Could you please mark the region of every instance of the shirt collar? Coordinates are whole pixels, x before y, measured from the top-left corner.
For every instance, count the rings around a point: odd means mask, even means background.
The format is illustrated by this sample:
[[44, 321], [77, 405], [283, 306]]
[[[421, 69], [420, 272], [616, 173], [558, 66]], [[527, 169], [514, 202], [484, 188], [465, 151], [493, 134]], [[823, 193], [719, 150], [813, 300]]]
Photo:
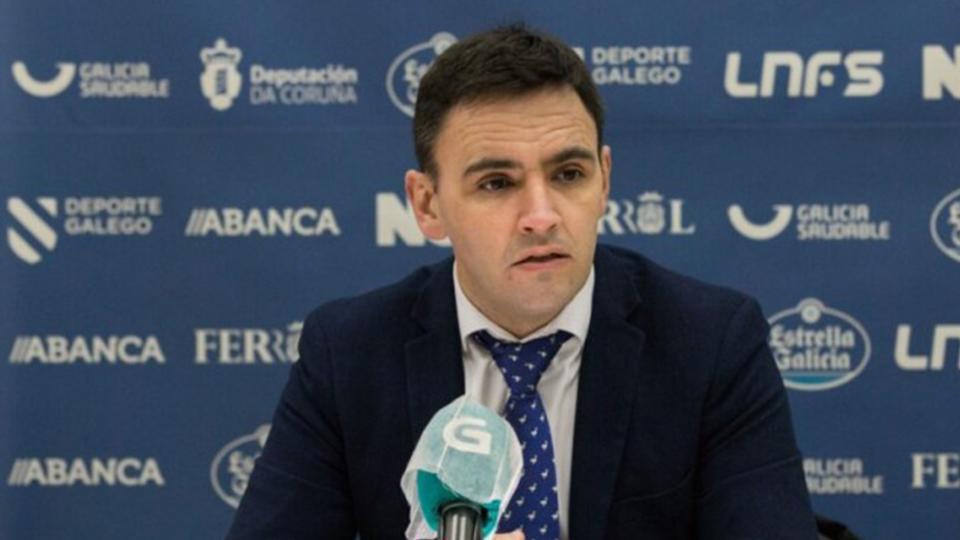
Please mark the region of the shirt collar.
[[[563, 330], [573, 335], [581, 344], [585, 342], [592, 312], [592, 301], [595, 277], [593, 264], [583, 286], [557, 316], [542, 327], [525, 338], [524, 342]], [[504, 329], [487, 318], [467, 297], [463, 291], [457, 276], [457, 264], [455, 260], [452, 270], [453, 274], [456, 306], [462, 350], [466, 350], [470, 335], [481, 330], [487, 330], [492, 336], [505, 341], [521, 341]]]

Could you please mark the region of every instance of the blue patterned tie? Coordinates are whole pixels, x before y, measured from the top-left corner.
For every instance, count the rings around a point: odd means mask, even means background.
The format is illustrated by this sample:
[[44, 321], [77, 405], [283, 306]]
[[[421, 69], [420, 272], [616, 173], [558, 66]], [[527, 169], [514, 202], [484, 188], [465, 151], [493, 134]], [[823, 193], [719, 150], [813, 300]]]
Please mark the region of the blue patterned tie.
[[542, 375], [559, 349], [572, 335], [563, 331], [524, 343], [505, 342], [497, 340], [484, 331], [472, 334], [473, 339], [489, 351], [504, 377], [510, 390], [505, 417], [514, 429], [523, 448], [524, 472], [517, 489], [499, 524], [498, 532], [511, 532], [521, 527], [527, 540], [559, 540], [559, 511], [556, 472], [551, 433], [542, 400], [536, 389]]

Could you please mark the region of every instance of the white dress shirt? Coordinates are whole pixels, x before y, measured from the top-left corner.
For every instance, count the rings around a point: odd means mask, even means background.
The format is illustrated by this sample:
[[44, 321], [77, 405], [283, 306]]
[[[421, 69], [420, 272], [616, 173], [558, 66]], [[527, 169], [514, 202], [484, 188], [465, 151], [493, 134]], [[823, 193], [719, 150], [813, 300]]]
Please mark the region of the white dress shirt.
[[464, 366], [466, 394], [476, 401], [496, 411], [503, 417], [509, 391], [503, 376], [489, 352], [470, 338], [471, 334], [483, 330], [503, 341], [524, 342], [563, 330], [574, 336], [564, 343], [541, 377], [537, 388], [544, 405], [553, 441], [558, 488], [560, 539], [568, 539], [568, 517], [571, 463], [580, 364], [591, 316], [594, 284], [594, 271], [592, 267], [584, 285], [558, 315], [546, 325], [521, 341], [484, 316], [465, 295], [458, 280], [455, 262], [453, 267], [456, 305]]

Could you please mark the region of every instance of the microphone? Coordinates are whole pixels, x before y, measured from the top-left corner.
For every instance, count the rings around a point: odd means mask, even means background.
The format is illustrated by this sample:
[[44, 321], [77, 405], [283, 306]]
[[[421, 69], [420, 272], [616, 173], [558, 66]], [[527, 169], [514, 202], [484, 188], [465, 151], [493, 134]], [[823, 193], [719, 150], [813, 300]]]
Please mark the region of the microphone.
[[466, 396], [461, 396], [437, 412], [422, 433], [401, 480], [401, 487], [410, 506], [410, 524], [406, 532], [407, 540], [438, 538], [442, 540], [487, 540], [493, 537], [499, 520], [519, 482], [523, 466], [522, 451], [516, 435], [508, 422], [493, 411], [471, 400]]

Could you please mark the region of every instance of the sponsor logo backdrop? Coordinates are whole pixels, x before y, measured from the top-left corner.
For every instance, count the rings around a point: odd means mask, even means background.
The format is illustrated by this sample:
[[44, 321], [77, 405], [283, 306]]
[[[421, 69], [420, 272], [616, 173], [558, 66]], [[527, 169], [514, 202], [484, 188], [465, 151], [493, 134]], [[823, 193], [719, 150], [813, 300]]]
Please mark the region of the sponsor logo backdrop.
[[5, 2], [0, 9], [0, 225], [5, 234], [0, 246], [0, 437], [0, 537], [213, 538], [223, 536], [268, 434], [273, 407], [294, 361], [303, 316], [318, 303], [382, 285], [449, 253], [446, 243], [428, 241], [418, 230], [402, 193], [402, 172], [414, 164], [409, 125], [420, 79], [435, 57], [456, 40], [498, 22], [519, 18], [564, 38], [582, 55], [606, 102], [615, 167], [611, 200], [599, 227], [602, 241], [632, 248], [685, 273], [746, 291], [760, 299], [771, 322], [770, 344], [790, 397], [815, 510], [848, 523], [866, 538], [960, 537], [960, 432], [957, 428], [960, 376], [960, 34], [955, 20], [958, 2], [920, 7], [884, 0], [882, 6], [746, 5], [740, 2], [619, 3], [601, 9], [566, 0], [547, 9], [525, 3], [459, 6], [453, 10], [417, 2], [372, 6], [301, 2], [277, 6], [246, 0], [217, 6], [179, 0], [66, 10], [51, 0]]

